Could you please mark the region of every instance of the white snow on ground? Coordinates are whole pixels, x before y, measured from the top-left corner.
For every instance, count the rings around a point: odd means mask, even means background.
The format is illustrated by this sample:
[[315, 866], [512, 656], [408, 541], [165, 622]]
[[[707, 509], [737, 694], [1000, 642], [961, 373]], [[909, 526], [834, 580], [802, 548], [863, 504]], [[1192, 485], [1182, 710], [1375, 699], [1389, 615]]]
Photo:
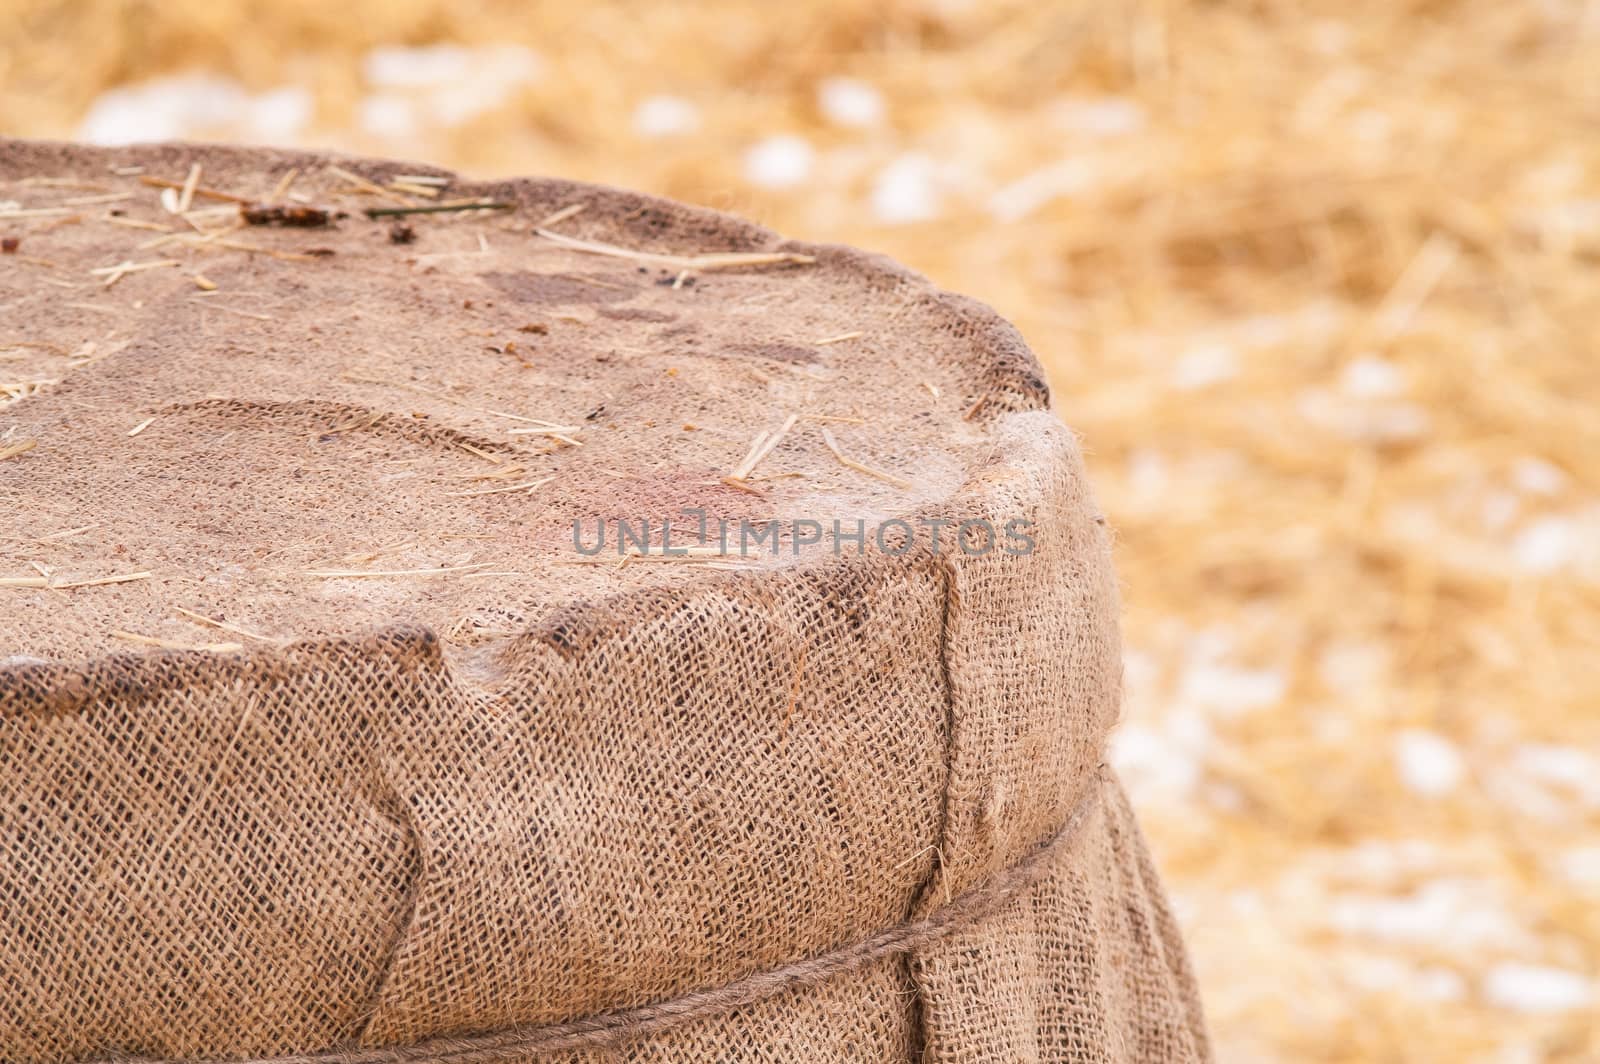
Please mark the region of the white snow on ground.
[[1600, 843], [1574, 847], [1561, 854], [1557, 863], [1561, 874], [1571, 882], [1600, 894]]
[[918, 153], [908, 153], [895, 159], [881, 171], [874, 182], [871, 198], [872, 210], [877, 220], [886, 224], [906, 224], [924, 221], [937, 217], [940, 207], [936, 183], [936, 168], [932, 157]]
[[1337, 859], [1340, 873], [1372, 885], [1384, 885], [1431, 870], [1437, 866], [1441, 857], [1440, 847], [1433, 840], [1417, 839], [1377, 840], [1365, 841], [1338, 852]]
[[1522, 816], [1550, 823], [1574, 821], [1600, 808], [1600, 757], [1580, 748], [1556, 744], [1526, 743], [1514, 747], [1496, 759], [1497, 770], [1486, 780], [1486, 788], [1498, 803]]
[[[1380, 402], [1335, 393], [1325, 389], [1313, 388], [1304, 390], [1296, 398], [1296, 411], [1308, 422], [1354, 441], [1392, 443], [1415, 441], [1427, 435], [1433, 427], [1428, 411], [1415, 403], [1390, 401]], [[1358, 387], [1369, 387], [1376, 382], [1358, 381]]]
[[1444, 797], [1454, 791], [1461, 782], [1465, 771], [1463, 758], [1454, 744], [1437, 733], [1420, 729], [1408, 729], [1396, 734], [1393, 751], [1397, 770], [1406, 787], [1420, 796], [1430, 798]]
[[1578, 560], [1583, 547], [1580, 530], [1576, 521], [1568, 517], [1548, 516], [1531, 523], [1518, 534], [1512, 545], [1512, 554], [1515, 564], [1524, 571], [1536, 574], [1547, 574], [1571, 566]]
[[1495, 965], [1489, 969], [1483, 981], [1483, 996], [1489, 1003], [1504, 1009], [1528, 1013], [1549, 1013], [1593, 1008], [1600, 1003], [1600, 993], [1595, 982], [1578, 972], [1550, 966], [1508, 962]]
[[1153, 804], [1175, 802], [1192, 793], [1202, 778], [1205, 756], [1211, 745], [1212, 738], [1208, 727], [1197, 717], [1172, 722], [1167, 728], [1159, 730], [1138, 724], [1123, 724], [1111, 735], [1110, 758], [1118, 773], [1144, 800]]
[[698, 108], [688, 100], [673, 95], [656, 95], [643, 100], [634, 111], [632, 122], [635, 133], [648, 138], [663, 138], [683, 135], [694, 132], [700, 126], [700, 113]]
[[876, 88], [860, 80], [844, 77], [830, 77], [822, 81], [818, 88], [818, 105], [824, 117], [836, 125], [862, 128], [874, 126], [882, 122], [886, 113], [885, 100]]
[[[96, 99], [78, 128], [79, 139], [105, 145], [213, 136], [281, 144], [298, 142], [315, 116], [314, 96], [307, 87], [288, 85], [253, 94], [231, 78], [196, 71], [111, 89]], [[518, 89], [536, 79], [542, 66], [537, 55], [525, 47], [507, 44], [478, 48], [444, 45], [417, 48], [382, 46], [369, 51], [362, 64], [363, 77], [371, 91], [356, 107], [356, 126], [376, 138], [405, 139], [431, 127], [454, 127], [509, 101]]]
[[1502, 898], [1496, 897], [1484, 882], [1464, 879], [1444, 878], [1427, 881], [1408, 895], [1341, 894], [1332, 898], [1327, 913], [1327, 925], [1344, 934], [1403, 944], [1427, 944], [1446, 951], [1467, 952], [1488, 947], [1511, 948], [1523, 945], [1526, 935], [1512, 918]]
[[1354, 359], [1345, 366], [1340, 376], [1340, 386], [1345, 394], [1354, 398], [1380, 399], [1397, 397], [1407, 391], [1407, 384], [1403, 370], [1392, 362], [1375, 356], [1368, 355]]
[[362, 131], [374, 137], [389, 138], [401, 138], [413, 136], [418, 129], [419, 121], [417, 110], [412, 101], [404, 97], [387, 93], [377, 93], [364, 98], [358, 108], [357, 120]]
[[362, 125], [375, 135], [405, 135], [404, 130], [428, 123], [446, 127], [456, 126], [508, 102], [516, 90], [538, 79], [543, 65], [537, 54], [524, 46], [507, 44], [475, 48], [445, 44], [420, 47], [382, 46], [370, 50], [363, 63], [364, 78], [375, 93], [362, 105]]
[[1525, 494], [1547, 496], [1555, 496], [1567, 486], [1568, 478], [1565, 472], [1553, 464], [1539, 457], [1531, 456], [1517, 460], [1511, 471], [1514, 485]]
[[1242, 667], [1208, 654], [1194, 656], [1185, 667], [1176, 697], [1179, 706], [1191, 708], [1211, 716], [1228, 719], [1273, 706], [1282, 700], [1288, 689], [1288, 675], [1281, 669]]
[[1236, 807], [1241, 799], [1236, 790], [1205, 781], [1205, 767], [1219, 742], [1213, 726], [1279, 705], [1288, 692], [1288, 673], [1283, 669], [1238, 661], [1235, 634], [1220, 626], [1181, 634], [1181, 658], [1175, 667], [1162, 668], [1161, 661], [1172, 661], [1172, 652], [1130, 647], [1125, 652], [1125, 698], [1129, 717], [1111, 736], [1111, 761], [1146, 801], [1175, 802], [1196, 795], [1206, 804], [1223, 809]]
[[756, 185], [777, 189], [790, 188], [805, 182], [811, 175], [815, 161], [815, 152], [809, 142], [800, 136], [780, 133], [760, 141], [747, 150], [744, 157], [744, 170], [747, 180]]
[[111, 90], [98, 97], [78, 128], [78, 138], [95, 144], [112, 145], [191, 137], [211, 131], [224, 131], [239, 137], [279, 142], [293, 140], [312, 119], [314, 106], [310, 91], [289, 85], [253, 96], [233, 80], [197, 72], [156, 79]]
[[504, 44], [478, 48], [449, 44], [438, 44], [419, 47], [386, 45], [373, 48], [365, 57], [362, 69], [366, 81], [374, 87], [390, 89], [422, 89], [473, 81], [514, 82], [530, 80], [540, 74], [541, 64], [538, 56], [529, 49], [520, 45]]
[[1600, 808], [1600, 758], [1585, 750], [1567, 745], [1530, 743], [1520, 746], [1514, 751], [1511, 768], [1541, 782], [1567, 791], [1592, 808]]
[[1432, 966], [1419, 966], [1398, 958], [1379, 955], [1342, 956], [1339, 963], [1339, 971], [1350, 982], [1362, 989], [1373, 992], [1396, 992], [1420, 999], [1441, 1002], [1459, 1001], [1466, 996], [1466, 981], [1457, 973], [1447, 968]]

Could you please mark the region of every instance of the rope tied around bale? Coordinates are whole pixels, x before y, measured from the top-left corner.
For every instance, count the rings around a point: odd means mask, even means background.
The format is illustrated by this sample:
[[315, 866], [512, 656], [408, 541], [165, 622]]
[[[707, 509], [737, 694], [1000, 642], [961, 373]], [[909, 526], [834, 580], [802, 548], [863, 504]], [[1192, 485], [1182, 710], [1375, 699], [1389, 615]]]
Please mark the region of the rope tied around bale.
[[633, 1039], [662, 1032], [702, 1018], [718, 1015], [862, 968], [876, 960], [904, 954], [933, 943], [996, 912], [1047, 876], [1057, 858], [1074, 844], [1098, 802], [1105, 776], [1096, 772], [1060, 828], [1024, 858], [918, 920], [904, 922], [836, 950], [747, 976], [720, 987], [693, 991], [668, 1000], [549, 1025], [511, 1027], [474, 1035], [435, 1037], [407, 1045], [338, 1048], [310, 1053], [244, 1058], [205, 1058], [179, 1062], [163, 1058], [112, 1056], [102, 1058], [94, 1064], [490, 1064], [533, 1053], [612, 1048]]

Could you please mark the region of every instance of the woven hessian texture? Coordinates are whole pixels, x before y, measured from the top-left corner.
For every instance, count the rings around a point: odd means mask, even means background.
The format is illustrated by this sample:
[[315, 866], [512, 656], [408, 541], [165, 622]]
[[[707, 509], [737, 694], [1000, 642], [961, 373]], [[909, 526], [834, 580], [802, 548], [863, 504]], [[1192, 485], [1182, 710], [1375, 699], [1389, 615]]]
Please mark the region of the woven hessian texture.
[[[824, 955], [959, 904], [1059, 834], [1086, 792], [1099, 800], [1037, 882], [933, 942], [745, 1005], [581, 1052], [507, 1055], [506, 1060], [1193, 1062], [1210, 1056], [1184, 949], [1127, 804], [1101, 763], [1121, 697], [1117, 602], [1107, 540], [1072, 436], [1051, 413], [1039, 368], [1009, 325], [892, 263], [848, 249], [795, 244], [725, 215], [554, 179], [473, 184], [421, 166], [210, 146], [104, 149], [0, 141], [0, 201], [15, 201], [22, 246], [0, 272], [0, 378], [20, 382], [1, 409], [0, 533], [0, 1054], [5, 1061], [261, 1059], [552, 1025], [675, 999]], [[571, 522], [673, 520], [681, 538], [686, 508], [789, 528], [777, 555], [627, 560], [575, 550]], [[265, 200], [294, 169], [287, 202], [348, 213], [328, 228], [239, 227], [219, 193]], [[952, 549], [957, 523], [1029, 521], [1031, 553]], [[506, 211], [410, 215], [413, 237], [362, 210], [483, 197]], [[868, 546], [793, 543], [803, 519], [868, 523]], [[886, 518], [946, 529], [945, 543], [871, 539]], [[451, 180], [435, 200], [412, 191], [372, 193], [399, 173]], [[732, 477], [763, 433], [782, 435], [755, 467]], [[712, 262], [685, 257], [728, 252], [766, 257]]]

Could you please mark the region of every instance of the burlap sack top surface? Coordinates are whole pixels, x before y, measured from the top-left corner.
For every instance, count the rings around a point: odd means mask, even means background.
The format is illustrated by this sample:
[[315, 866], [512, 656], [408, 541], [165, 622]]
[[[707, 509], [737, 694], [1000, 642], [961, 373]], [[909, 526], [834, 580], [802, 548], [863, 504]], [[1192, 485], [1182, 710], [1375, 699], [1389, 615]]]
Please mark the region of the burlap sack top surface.
[[[186, 145], [107, 150], [0, 141], [0, 234], [20, 241], [0, 262], [0, 978], [0, 1060], [82, 1060], [1197, 1061], [1209, 1056], [1190, 971], [1137, 827], [1102, 759], [1120, 699], [1117, 600], [1106, 538], [1071, 435], [1051, 414], [1039, 366], [1008, 324], [888, 261], [845, 248], [797, 244], [721, 214], [557, 179], [475, 184], [417, 165]], [[259, 221], [303, 221], [308, 206], [347, 214], [322, 228], [245, 224], [229, 197], [285, 207]], [[364, 211], [481, 200], [506, 209], [368, 218]], [[778, 533], [741, 551], [741, 528]]]

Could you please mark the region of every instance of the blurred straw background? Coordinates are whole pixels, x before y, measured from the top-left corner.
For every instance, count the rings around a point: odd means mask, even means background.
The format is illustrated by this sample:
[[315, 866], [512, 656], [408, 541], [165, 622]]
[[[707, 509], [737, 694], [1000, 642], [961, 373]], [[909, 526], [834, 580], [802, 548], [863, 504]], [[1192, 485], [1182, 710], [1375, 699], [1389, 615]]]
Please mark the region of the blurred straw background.
[[692, 5], [508, 0], [8, 0], [0, 36], [0, 129], [12, 134], [119, 141], [179, 137], [322, 145], [440, 162], [480, 175], [539, 172], [627, 185], [746, 213], [798, 237], [851, 242], [887, 252], [1014, 319], [1051, 370], [1062, 416], [1081, 432], [1116, 535], [1127, 610], [1129, 705], [1115, 748], [1189, 933], [1223, 1061], [1600, 1061], [1600, 126], [1600, 4], [1591, 0], [1128, 0], [825, 0], [804, 4], [711, 0]]

